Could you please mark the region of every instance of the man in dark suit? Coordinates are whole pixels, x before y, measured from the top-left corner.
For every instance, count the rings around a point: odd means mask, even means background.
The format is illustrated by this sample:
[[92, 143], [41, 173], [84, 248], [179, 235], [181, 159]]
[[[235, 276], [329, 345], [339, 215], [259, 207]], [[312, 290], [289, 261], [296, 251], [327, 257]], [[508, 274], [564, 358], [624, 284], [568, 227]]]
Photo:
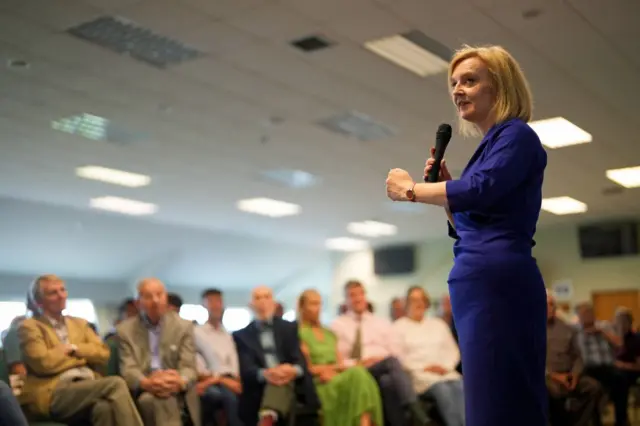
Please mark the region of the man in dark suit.
[[260, 426], [271, 426], [283, 421], [288, 415], [293, 404], [299, 402], [310, 408], [321, 408], [313, 382], [300, 348], [297, 324], [285, 321], [274, 315], [276, 306], [271, 289], [261, 286], [252, 291], [252, 306], [256, 319], [243, 329], [235, 332], [233, 336], [237, 347], [243, 391], [239, 399], [239, 410], [242, 421], [247, 425], [254, 424], [258, 421]]

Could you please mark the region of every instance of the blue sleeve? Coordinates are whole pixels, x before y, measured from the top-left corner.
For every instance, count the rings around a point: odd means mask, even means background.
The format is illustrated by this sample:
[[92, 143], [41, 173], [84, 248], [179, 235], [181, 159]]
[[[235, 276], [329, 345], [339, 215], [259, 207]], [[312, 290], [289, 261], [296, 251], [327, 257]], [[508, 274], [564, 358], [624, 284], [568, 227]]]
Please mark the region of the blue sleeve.
[[449, 208], [452, 213], [480, 209], [484, 209], [493, 205], [520, 185], [527, 177], [532, 167], [538, 164], [543, 160], [546, 166], [546, 154], [537, 135], [527, 124], [520, 121], [514, 121], [504, 127], [496, 137], [485, 160], [471, 173], [458, 180], [451, 180], [446, 183], [447, 196]]

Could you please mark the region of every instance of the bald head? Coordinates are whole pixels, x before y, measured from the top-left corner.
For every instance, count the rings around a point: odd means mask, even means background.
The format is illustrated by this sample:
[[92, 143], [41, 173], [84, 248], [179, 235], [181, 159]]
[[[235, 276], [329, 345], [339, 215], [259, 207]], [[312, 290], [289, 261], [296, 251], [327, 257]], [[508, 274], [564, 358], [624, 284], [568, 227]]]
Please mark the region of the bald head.
[[167, 292], [163, 283], [159, 280], [155, 278], [145, 278], [140, 281], [137, 287], [138, 292], [139, 306], [140, 311], [144, 313], [152, 323], [158, 322], [167, 311]]
[[274, 300], [272, 290], [266, 286], [259, 286], [253, 289], [252, 294], [251, 306], [256, 316], [259, 320], [265, 320], [272, 317], [275, 312], [276, 304]]

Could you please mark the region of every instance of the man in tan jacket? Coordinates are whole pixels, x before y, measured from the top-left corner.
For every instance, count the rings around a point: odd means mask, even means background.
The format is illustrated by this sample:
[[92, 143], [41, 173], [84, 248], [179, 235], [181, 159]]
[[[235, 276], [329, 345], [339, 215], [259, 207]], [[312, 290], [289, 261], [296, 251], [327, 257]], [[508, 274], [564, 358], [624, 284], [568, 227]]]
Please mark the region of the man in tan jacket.
[[200, 402], [194, 384], [197, 378], [196, 365], [196, 355], [193, 324], [179, 317], [177, 313], [168, 311], [167, 292], [162, 282], [154, 278], [149, 278], [141, 281], [138, 286], [138, 294], [140, 315], [126, 320], [118, 325], [117, 334], [119, 342], [120, 370], [123, 377], [136, 397], [136, 401], [145, 425], [162, 426], [182, 426], [184, 417], [189, 416], [193, 424], [201, 425]]
[[30, 296], [37, 307], [34, 317], [24, 321], [19, 328], [20, 347], [27, 370], [23, 391], [19, 399], [30, 415], [64, 422], [90, 420], [93, 426], [142, 426], [142, 421], [131, 398], [125, 382], [119, 377], [100, 377], [95, 368], [106, 364], [110, 355], [109, 348], [103, 344], [85, 320], [63, 315], [67, 299], [65, 283], [55, 275], [43, 275], [35, 280], [30, 290]]

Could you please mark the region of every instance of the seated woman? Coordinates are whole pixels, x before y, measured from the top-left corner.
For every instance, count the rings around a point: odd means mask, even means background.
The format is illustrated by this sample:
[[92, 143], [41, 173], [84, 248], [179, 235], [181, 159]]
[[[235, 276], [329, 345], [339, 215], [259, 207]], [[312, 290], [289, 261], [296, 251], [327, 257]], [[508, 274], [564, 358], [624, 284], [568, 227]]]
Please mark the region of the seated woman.
[[455, 370], [460, 360], [460, 352], [448, 325], [441, 318], [424, 316], [431, 303], [425, 290], [420, 287], [411, 287], [408, 291], [406, 300], [407, 316], [396, 321], [393, 326], [400, 345], [400, 360], [406, 370], [410, 372], [413, 380], [415, 392], [419, 395], [426, 395], [434, 400], [438, 411], [446, 426], [464, 426], [464, 402], [461, 375]]
[[337, 350], [337, 340], [335, 335], [320, 324], [319, 317], [322, 303], [320, 294], [314, 290], [305, 290], [299, 298], [299, 314], [300, 336], [303, 352], [307, 360], [322, 406], [323, 424], [329, 425], [352, 426], [383, 426], [382, 403], [377, 384], [366, 368], [359, 366], [344, 368]]

